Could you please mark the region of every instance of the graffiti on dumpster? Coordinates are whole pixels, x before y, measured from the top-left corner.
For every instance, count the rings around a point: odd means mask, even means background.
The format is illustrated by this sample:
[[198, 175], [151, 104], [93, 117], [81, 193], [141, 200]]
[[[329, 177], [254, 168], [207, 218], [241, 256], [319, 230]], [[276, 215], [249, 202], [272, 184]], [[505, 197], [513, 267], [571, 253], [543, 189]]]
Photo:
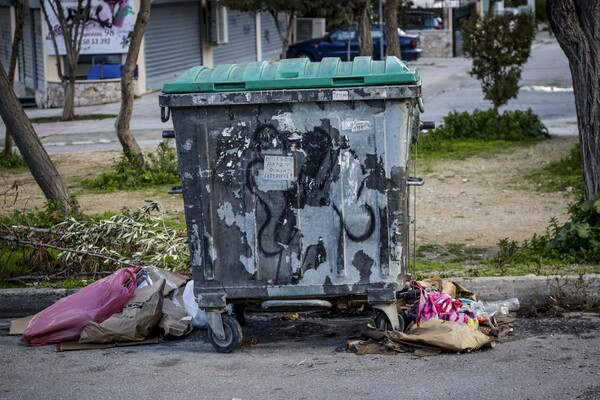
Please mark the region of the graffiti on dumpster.
[[[340, 169], [339, 164], [340, 152], [345, 152], [351, 163], [361, 165], [356, 154], [349, 150], [346, 141], [336, 128], [331, 127], [329, 120], [321, 120], [322, 124], [304, 133], [284, 131], [271, 124], [260, 124], [252, 134], [250, 143], [245, 145], [244, 159], [248, 160], [245, 170], [245, 184], [248, 191], [253, 194], [256, 205], [256, 222], [258, 231], [256, 235], [257, 248], [263, 256], [279, 259], [275, 275], [271, 277], [274, 283], [299, 283], [308, 269], [316, 269], [327, 260], [327, 253], [322, 237], [315, 243], [304, 245], [297, 222], [297, 211], [306, 207], [332, 207], [339, 219], [340, 237], [345, 233], [348, 238], [355, 242], [361, 242], [370, 238], [375, 231], [376, 217], [372, 206], [365, 203], [356, 208], [357, 212], [364, 214], [365, 226], [359, 227], [346, 224], [342, 210], [330, 197], [332, 184], [339, 180]], [[381, 189], [372, 183], [379, 179], [373, 176], [383, 172], [372, 161], [360, 167], [360, 172], [364, 177], [352, 202], [359, 204], [365, 186], [375, 189]], [[281, 255], [289, 248], [298, 251], [299, 265], [291, 275], [280, 273], [286, 258]], [[219, 154], [228, 154], [226, 150]], [[227, 164], [232, 165], [230, 159]]]
[[324, 285], [327, 280], [336, 284], [345, 281], [368, 284], [392, 273], [390, 266], [402, 257], [403, 237], [396, 233], [404, 226], [403, 167], [386, 164], [385, 142], [378, 142], [377, 130], [380, 120], [364, 117], [365, 113], [343, 109], [336, 118], [313, 117], [312, 106], [306, 109], [263, 107], [235, 108], [237, 122], [223, 121], [222, 115], [210, 116], [198, 131], [198, 135], [206, 135], [204, 140], [178, 142], [184, 165], [189, 166], [182, 174], [193, 202], [202, 209], [203, 232], [199, 231], [201, 259], [194, 261], [203, 265], [205, 276], [218, 282], [225, 279], [236, 285], [265, 285], [272, 288], [281, 285]]

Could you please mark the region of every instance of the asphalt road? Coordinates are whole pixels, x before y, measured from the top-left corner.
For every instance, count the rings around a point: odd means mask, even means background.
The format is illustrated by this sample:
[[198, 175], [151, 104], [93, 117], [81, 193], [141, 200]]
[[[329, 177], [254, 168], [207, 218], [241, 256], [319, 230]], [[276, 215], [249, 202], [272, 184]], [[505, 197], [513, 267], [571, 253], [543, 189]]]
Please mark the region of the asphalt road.
[[245, 341], [252, 339], [254, 343], [231, 354], [216, 353], [207, 340], [205, 331], [199, 330], [180, 340], [141, 346], [56, 353], [53, 346], [27, 348], [19, 337], [0, 335], [0, 399], [170, 399], [241, 399], [387, 399], [399, 398], [422, 399], [448, 398], [471, 399], [576, 399], [587, 400], [600, 398], [600, 339], [598, 335], [600, 315], [592, 313], [568, 313], [561, 317], [517, 319], [509, 342], [497, 344], [493, 349], [465, 354], [449, 354], [420, 358], [411, 353], [360, 356], [344, 351], [347, 339], [357, 336], [369, 319], [363, 316], [326, 318], [305, 317], [294, 321], [281, 320], [280, 315], [262, 314], [252, 315], [244, 329]]
[[[577, 123], [572, 79], [567, 59], [554, 38], [550, 37], [548, 33], [539, 33], [530, 57], [523, 70], [518, 97], [510, 102], [500, 110], [526, 110], [530, 108], [547, 126], [552, 134], [577, 135]], [[469, 75], [470, 61], [465, 60], [466, 64], [454, 66], [445, 65], [441, 59], [438, 64], [418, 66], [422, 76], [425, 111], [421, 119], [435, 121], [438, 126], [450, 111], [470, 111], [491, 108], [491, 102], [484, 99], [479, 81]]]

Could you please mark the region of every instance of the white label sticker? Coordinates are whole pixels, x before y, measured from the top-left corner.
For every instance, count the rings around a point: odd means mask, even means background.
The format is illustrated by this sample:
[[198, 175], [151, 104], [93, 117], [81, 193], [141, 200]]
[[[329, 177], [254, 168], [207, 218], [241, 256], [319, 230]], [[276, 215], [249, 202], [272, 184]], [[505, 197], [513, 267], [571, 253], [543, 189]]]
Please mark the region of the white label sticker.
[[368, 121], [362, 121], [354, 119], [347, 119], [343, 121], [342, 120], [341, 128], [342, 126], [342, 130], [347, 131], [355, 132], [362, 131], [371, 130], [371, 122], [367, 120]]
[[342, 101], [350, 99], [349, 98], [348, 91], [333, 91], [332, 98], [334, 100]]
[[284, 181], [287, 180], [294, 180], [294, 157], [278, 156], [272, 156], [266, 155], [264, 161], [263, 179]]

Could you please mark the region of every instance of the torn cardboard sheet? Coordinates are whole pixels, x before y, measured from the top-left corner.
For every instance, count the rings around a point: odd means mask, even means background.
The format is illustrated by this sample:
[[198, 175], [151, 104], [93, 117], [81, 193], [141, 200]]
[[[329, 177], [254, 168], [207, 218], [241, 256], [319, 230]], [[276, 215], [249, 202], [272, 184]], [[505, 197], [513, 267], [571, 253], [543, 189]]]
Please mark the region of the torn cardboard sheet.
[[150, 338], [141, 341], [131, 342], [123, 342], [101, 343], [80, 343], [77, 341], [68, 341], [60, 343], [56, 345], [56, 352], [85, 350], [104, 349], [118, 347], [124, 347], [129, 346], [151, 344], [155, 344], [159, 343], [159, 338]]
[[456, 299], [461, 298], [476, 300], [476, 294], [457, 283], [452, 281], [444, 281], [440, 276], [435, 276], [431, 278], [424, 281], [417, 281], [418, 284], [425, 289], [430, 288], [441, 293], [445, 293]]
[[22, 335], [25, 331], [30, 322], [34, 316], [32, 315], [28, 316], [17, 319], [11, 321], [10, 326], [9, 335]]
[[[495, 345], [489, 337], [470, 325], [433, 318], [423, 322], [419, 325], [415, 325], [406, 333], [394, 331], [370, 330], [362, 333], [363, 335], [390, 349], [387, 340], [403, 346], [414, 348], [421, 348], [429, 350], [426, 355], [435, 353], [436, 349], [440, 351], [455, 352], [473, 351], [483, 348], [489, 348]], [[380, 354], [389, 354], [387, 353], [377, 353]]]

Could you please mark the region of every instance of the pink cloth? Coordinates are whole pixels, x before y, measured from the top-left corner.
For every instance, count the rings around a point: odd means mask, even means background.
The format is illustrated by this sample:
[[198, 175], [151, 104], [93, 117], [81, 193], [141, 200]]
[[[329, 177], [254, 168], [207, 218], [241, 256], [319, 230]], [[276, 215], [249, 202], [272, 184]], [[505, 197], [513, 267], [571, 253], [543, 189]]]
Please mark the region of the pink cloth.
[[475, 315], [470, 311], [461, 308], [463, 304], [460, 300], [453, 299], [450, 295], [434, 291], [427, 293], [421, 286], [414, 282], [414, 285], [420, 289], [419, 307], [417, 317], [417, 323], [422, 319], [425, 321], [434, 318], [455, 322], [466, 323], [471, 319], [475, 319]]

